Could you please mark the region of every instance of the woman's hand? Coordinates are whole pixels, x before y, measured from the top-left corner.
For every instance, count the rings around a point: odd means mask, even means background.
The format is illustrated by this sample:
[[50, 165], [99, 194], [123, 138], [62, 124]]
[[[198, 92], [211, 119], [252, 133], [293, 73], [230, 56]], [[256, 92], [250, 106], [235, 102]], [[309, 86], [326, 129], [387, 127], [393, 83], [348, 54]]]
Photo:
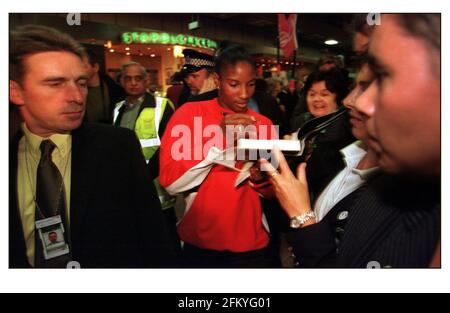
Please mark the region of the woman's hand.
[[312, 210], [311, 208], [308, 185], [306, 178], [306, 163], [300, 164], [297, 169], [297, 177], [294, 176], [289, 167], [284, 156], [278, 148], [274, 148], [275, 156], [279, 163], [279, 172], [266, 160], [260, 160], [267, 171], [271, 181], [274, 187], [276, 196], [287, 215], [291, 218], [304, 214]]
[[233, 139], [233, 145], [235, 146], [238, 139], [247, 137], [245, 131], [248, 131], [247, 126], [256, 124], [256, 120], [253, 116], [245, 114], [239, 113], [233, 114], [226, 114], [222, 120], [221, 125], [220, 125], [224, 134], [228, 138]]

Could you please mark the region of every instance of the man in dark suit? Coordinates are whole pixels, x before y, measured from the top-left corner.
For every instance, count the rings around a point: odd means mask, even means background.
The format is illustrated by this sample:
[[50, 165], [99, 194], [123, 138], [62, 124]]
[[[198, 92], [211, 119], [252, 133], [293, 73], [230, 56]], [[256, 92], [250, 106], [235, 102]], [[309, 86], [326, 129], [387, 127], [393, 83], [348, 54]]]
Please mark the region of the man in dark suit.
[[[24, 121], [21, 130], [14, 139], [10, 148], [10, 163], [9, 264], [11, 268], [49, 268], [66, 267], [68, 262], [77, 261], [82, 268], [123, 268], [168, 267], [173, 266], [173, 254], [163, 219], [159, 200], [148, 173], [138, 140], [132, 131], [110, 126], [81, 124], [84, 116], [87, 90], [87, 77], [83, 63], [84, 50], [77, 42], [67, 35], [51, 28], [30, 25], [19, 28], [11, 34], [10, 47], [10, 100], [18, 106]], [[39, 225], [60, 229], [69, 248], [64, 255], [49, 258], [41, 241], [42, 233]]]
[[96, 60], [96, 56], [93, 50], [85, 46], [86, 56], [83, 60], [88, 74], [88, 95], [86, 105], [86, 111], [84, 120], [91, 123], [99, 123], [112, 124], [113, 118], [113, 113], [116, 103], [126, 98], [126, 94], [122, 87], [107, 75], [100, 71], [100, 65]]

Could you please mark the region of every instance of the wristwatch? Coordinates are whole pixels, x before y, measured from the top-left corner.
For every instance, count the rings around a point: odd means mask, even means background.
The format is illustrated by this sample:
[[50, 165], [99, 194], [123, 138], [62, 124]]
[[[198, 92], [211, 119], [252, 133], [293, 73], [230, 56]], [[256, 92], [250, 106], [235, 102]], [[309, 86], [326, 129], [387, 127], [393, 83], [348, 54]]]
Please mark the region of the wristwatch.
[[316, 217], [314, 211], [309, 211], [301, 215], [291, 218], [290, 223], [290, 227], [296, 229], [300, 228], [308, 221]]

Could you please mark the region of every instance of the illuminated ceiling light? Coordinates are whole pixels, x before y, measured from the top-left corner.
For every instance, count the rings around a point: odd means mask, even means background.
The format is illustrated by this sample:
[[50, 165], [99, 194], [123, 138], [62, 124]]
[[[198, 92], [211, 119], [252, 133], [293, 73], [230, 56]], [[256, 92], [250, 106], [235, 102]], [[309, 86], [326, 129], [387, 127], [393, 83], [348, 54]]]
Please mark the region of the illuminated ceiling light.
[[329, 39], [324, 42], [326, 45], [335, 45], [339, 43], [337, 40], [331, 39]]
[[171, 51], [171, 48], [167, 48], [167, 51]]
[[289, 65], [289, 62], [285, 62], [286, 65]]
[[126, 55], [129, 56], [130, 54], [130, 52], [126, 52]]
[[114, 53], [115, 50], [113, 49], [108, 50], [112, 53]]
[[173, 47], [173, 54], [175, 58], [180, 58], [184, 57], [183, 52], [182, 54], [183, 48], [184, 47], [180, 46], [177, 45]]
[[154, 58], [156, 56], [153, 52], [150, 56], [152, 58]]
[[126, 47], [125, 50], [128, 51], [131, 49], [128, 47]]

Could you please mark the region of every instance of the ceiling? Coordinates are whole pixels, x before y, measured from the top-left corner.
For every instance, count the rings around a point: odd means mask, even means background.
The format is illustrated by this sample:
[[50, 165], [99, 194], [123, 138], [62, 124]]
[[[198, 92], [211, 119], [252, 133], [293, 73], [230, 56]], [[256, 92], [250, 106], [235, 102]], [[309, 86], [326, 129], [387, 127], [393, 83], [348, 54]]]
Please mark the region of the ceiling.
[[[348, 30], [354, 14], [346, 13], [299, 13], [297, 21], [297, 36], [300, 48], [300, 50], [302, 46], [316, 49], [322, 52], [330, 52], [338, 54], [346, 54], [351, 52], [351, 35]], [[266, 35], [276, 38], [277, 34], [277, 20], [278, 18], [276, 13], [206, 13], [204, 14], [199, 14], [200, 18], [204, 17], [215, 20], [224, 21], [228, 24], [231, 24], [251, 29], [258, 32], [262, 32]], [[324, 45], [324, 41], [331, 38], [338, 40], [340, 44], [333, 46]]]

